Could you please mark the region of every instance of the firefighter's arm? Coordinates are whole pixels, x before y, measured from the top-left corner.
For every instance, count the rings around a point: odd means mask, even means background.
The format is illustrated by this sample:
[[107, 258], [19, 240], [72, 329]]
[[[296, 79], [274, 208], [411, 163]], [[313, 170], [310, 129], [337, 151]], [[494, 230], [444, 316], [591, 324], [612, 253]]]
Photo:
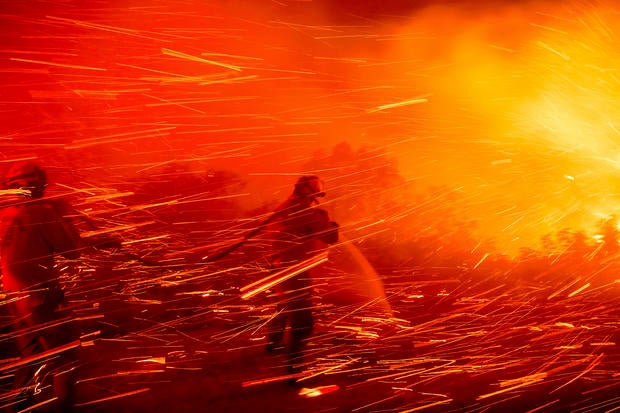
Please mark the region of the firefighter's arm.
[[[65, 223], [71, 227], [73, 231], [79, 234], [82, 248], [109, 249], [118, 249], [122, 248], [122, 242], [108, 231], [99, 229], [91, 220], [89, 217], [83, 215], [77, 211], [67, 202], [63, 198], [59, 198], [53, 201], [52, 206], [57, 213], [63, 217]], [[84, 223], [88, 230], [84, 234], [80, 236], [76, 224]]]
[[320, 218], [319, 231], [317, 231], [318, 237], [320, 240], [328, 244], [334, 244], [338, 242], [339, 236], [339, 224], [335, 222], [330, 220], [327, 210], [316, 208], [317, 214]]
[[79, 232], [72, 222], [66, 219], [54, 209], [46, 206], [45, 209], [45, 217], [43, 223], [44, 227], [42, 233], [48, 243], [53, 251], [71, 259], [76, 258], [80, 255], [80, 250], [83, 245]]

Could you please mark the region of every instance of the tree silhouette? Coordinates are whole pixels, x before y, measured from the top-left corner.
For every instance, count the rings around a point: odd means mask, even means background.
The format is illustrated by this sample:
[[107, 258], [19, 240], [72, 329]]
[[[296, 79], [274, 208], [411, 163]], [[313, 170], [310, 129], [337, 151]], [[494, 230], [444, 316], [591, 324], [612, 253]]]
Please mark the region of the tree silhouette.
[[618, 252], [619, 248], [618, 241], [619, 236], [617, 216], [613, 216], [609, 218], [602, 221], [600, 225], [600, 229], [602, 236], [602, 241], [603, 243], [601, 249], [602, 253], [607, 257], [611, 256], [615, 256]]

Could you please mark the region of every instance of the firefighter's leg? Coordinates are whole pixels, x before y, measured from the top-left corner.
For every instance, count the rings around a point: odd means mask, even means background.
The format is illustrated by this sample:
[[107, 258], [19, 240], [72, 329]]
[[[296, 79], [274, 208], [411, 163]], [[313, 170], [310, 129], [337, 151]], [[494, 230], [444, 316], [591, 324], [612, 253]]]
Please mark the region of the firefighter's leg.
[[[29, 402], [37, 404], [51, 398], [56, 398], [53, 402], [35, 410], [43, 412], [66, 413], [72, 412], [75, 399], [76, 367], [78, 363], [79, 348], [73, 348], [41, 360], [40, 367], [31, 381], [35, 382], [36, 389]], [[22, 355], [31, 355], [58, 348], [76, 339], [79, 335], [76, 324], [70, 320], [37, 331], [36, 340], [31, 343], [34, 347], [30, 350], [21, 349]], [[56, 320], [66, 318], [67, 314], [60, 311], [42, 306], [34, 309], [32, 314], [35, 326], [42, 326]], [[45, 388], [41, 394], [38, 393]]]
[[288, 365], [289, 371], [293, 373], [299, 371], [300, 367], [304, 360], [304, 350], [307, 343], [307, 339], [311, 336], [314, 326], [311, 304], [309, 297], [304, 299], [296, 300], [290, 314], [291, 322], [291, 338], [288, 351]]
[[[10, 307], [12, 313], [16, 347], [20, 358], [26, 358], [40, 353], [49, 349], [49, 344], [46, 340], [41, 331], [37, 331], [37, 327], [46, 320], [41, 318], [42, 316], [37, 306], [28, 306], [23, 303], [20, 306]], [[14, 388], [25, 388], [32, 381], [34, 373], [40, 368], [35, 364], [25, 364], [19, 367], [15, 374]]]
[[[52, 384], [54, 397], [56, 397], [55, 412], [69, 413], [73, 411], [73, 407], [75, 403], [77, 372], [79, 361], [79, 347], [67, 350], [61, 353], [59, 358], [55, 360], [53, 367]], [[70, 321], [66, 322], [54, 329], [50, 330], [51, 336], [47, 336], [48, 343], [54, 347], [59, 347], [67, 344], [79, 338], [79, 329], [76, 321], [73, 319]], [[59, 318], [70, 316], [71, 314], [62, 310], [55, 312]]]
[[288, 317], [288, 311], [285, 305], [279, 303], [276, 308], [276, 312], [267, 325], [268, 335], [266, 347], [266, 351], [270, 353], [275, 351], [282, 347], [283, 340]]
[[75, 385], [77, 377], [76, 371], [76, 367], [70, 365], [58, 370], [53, 378], [53, 383], [54, 395], [56, 398], [56, 407], [55, 411], [65, 413], [69, 413], [73, 411], [73, 407], [75, 403]]
[[[36, 403], [36, 393], [41, 386], [41, 381], [44, 374], [46, 363], [40, 361], [35, 363], [25, 363], [17, 367], [13, 374], [14, 374], [12, 386], [15, 395], [14, 404], [9, 411], [18, 411], [25, 410]], [[43, 337], [37, 332], [31, 331], [37, 325], [34, 319], [30, 313], [27, 317], [16, 317], [14, 324], [15, 330], [15, 342], [20, 358], [24, 359], [35, 355], [47, 350], [47, 344]]]

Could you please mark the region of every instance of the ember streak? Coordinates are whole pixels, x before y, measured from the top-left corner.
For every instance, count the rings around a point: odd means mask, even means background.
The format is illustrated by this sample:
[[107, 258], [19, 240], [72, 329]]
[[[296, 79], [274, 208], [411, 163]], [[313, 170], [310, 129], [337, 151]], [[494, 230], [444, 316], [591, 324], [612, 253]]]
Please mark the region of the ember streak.
[[[619, 336], [620, 303], [619, 148], [618, 12], [613, 1], [466, 1], [265, 1], [133, 0], [125, 2], [38, 0], [0, 1], [0, 175], [19, 161], [35, 161], [47, 171], [46, 199], [72, 206], [66, 212], [85, 240], [112, 235], [121, 248], [97, 249], [74, 259], [56, 257], [71, 321], [80, 326], [80, 339], [24, 359], [14, 349], [17, 335], [7, 308], [16, 295], [0, 291], [0, 410], [20, 397], [11, 384], [15, 370], [80, 350], [75, 411], [208, 411], [293, 412], [611, 412], [620, 409]], [[321, 205], [340, 225], [341, 239], [327, 254], [276, 274], [267, 256], [274, 235], [260, 229], [300, 175], [319, 175], [329, 190]], [[274, 282], [314, 266], [315, 330], [308, 342], [302, 373], [287, 374], [285, 354], [265, 354], [266, 328], [275, 312]], [[5, 208], [23, 190], [12, 188], [0, 192], [0, 207]]]

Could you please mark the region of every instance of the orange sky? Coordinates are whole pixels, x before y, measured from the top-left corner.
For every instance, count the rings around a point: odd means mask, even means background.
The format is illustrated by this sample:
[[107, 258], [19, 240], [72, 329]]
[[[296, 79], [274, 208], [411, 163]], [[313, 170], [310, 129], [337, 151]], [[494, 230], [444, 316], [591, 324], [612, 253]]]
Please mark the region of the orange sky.
[[401, 173], [420, 190], [442, 185], [463, 195], [454, 205], [465, 218], [480, 221], [482, 237], [492, 237], [506, 252], [535, 243], [541, 235], [567, 227], [591, 231], [597, 220], [618, 211], [617, 93], [617, 11], [601, 2], [531, 2], [513, 6], [498, 2], [468, 10], [451, 2], [433, 6], [356, 9], [330, 6], [330, 2], [281, 1], [260, 5], [252, 1], [218, 2], [162, 0], [101, 5], [95, 2], [18, 4], [2, 16], [4, 49], [0, 51], [3, 76], [0, 141], [1, 162], [37, 155], [61, 178], [85, 186], [97, 181], [107, 188], [165, 162], [178, 161], [197, 171], [212, 168], [234, 169], [249, 181], [250, 198], [255, 204], [286, 195], [290, 184], [317, 150], [327, 150], [343, 140], [355, 147], [383, 147], [398, 163]]

